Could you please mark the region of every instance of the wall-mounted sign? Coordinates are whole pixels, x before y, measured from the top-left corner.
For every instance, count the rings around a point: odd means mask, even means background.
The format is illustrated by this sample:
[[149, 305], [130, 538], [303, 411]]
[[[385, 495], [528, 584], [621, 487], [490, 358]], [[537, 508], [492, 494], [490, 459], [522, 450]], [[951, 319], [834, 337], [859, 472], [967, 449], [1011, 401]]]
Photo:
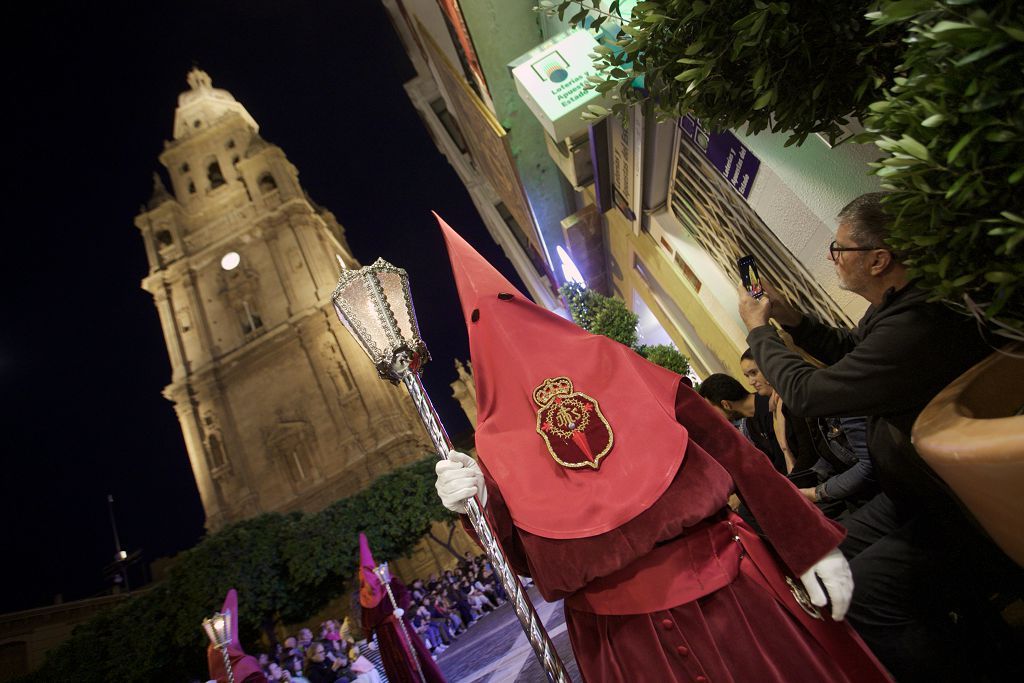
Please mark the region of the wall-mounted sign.
[[588, 75], [598, 75], [590, 55], [598, 44], [589, 31], [580, 29], [561, 34], [543, 43], [509, 64], [518, 93], [550, 136], [557, 141], [583, 134], [591, 123], [581, 117], [589, 104], [601, 104], [605, 97], [594, 90], [586, 88]]
[[748, 198], [760, 165], [759, 159], [734, 135], [728, 131], [713, 133], [702, 126], [699, 120], [687, 114], [678, 121], [684, 139], [695, 145], [738, 193], [746, 199]]
[[639, 234], [641, 223], [642, 205], [643, 138], [644, 122], [639, 105], [634, 105], [629, 111], [625, 124], [616, 116], [607, 116], [608, 140], [612, 186], [611, 196], [612, 202], [625, 218], [631, 222], [635, 234]]

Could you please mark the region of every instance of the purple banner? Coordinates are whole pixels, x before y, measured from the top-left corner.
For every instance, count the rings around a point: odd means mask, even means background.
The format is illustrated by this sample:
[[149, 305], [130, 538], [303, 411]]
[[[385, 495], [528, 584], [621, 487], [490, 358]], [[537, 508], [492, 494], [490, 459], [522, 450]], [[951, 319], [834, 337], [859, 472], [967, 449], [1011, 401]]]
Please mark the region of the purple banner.
[[734, 135], [728, 131], [714, 133], [704, 128], [699, 120], [687, 114], [678, 121], [684, 139], [697, 146], [712, 164], [738, 193], [746, 199], [748, 198], [760, 165], [760, 160]]

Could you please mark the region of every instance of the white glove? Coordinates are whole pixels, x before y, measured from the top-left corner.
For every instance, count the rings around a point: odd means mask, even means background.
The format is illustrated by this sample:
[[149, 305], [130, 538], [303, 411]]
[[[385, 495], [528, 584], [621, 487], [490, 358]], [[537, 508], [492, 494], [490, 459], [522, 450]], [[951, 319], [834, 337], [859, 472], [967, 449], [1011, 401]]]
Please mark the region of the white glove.
[[393, 613], [397, 619], [401, 619], [403, 616], [405, 612], [402, 608], [394, 608]]
[[838, 549], [833, 549], [827, 555], [812, 566], [800, 579], [807, 592], [812, 604], [818, 607], [825, 607], [830, 599], [832, 607], [832, 618], [836, 621], [842, 621], [849, 607], [853, 591], [853, 578], [848, 562]]
[[435, 467], [437, 478], [435, 486], [442, 503], [447, 509], [460, 514], [466, 514], [466, 501], [474, 496], [479, 495], [481, 505], [486, 505], [486, 489], [482, 472], [476, 462], [471, 456], [455, 451], [451, 451], [447, 460], [440, 460]]

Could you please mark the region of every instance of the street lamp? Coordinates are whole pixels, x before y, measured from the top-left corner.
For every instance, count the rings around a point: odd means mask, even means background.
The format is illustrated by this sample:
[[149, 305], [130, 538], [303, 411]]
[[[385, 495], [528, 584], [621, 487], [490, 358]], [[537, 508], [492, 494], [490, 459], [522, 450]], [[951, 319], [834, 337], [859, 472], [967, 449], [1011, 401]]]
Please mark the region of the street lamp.
[[228, 679], [228, 683], [234, 683], [234, 677], [228, 652], [228, 648], [232, 639], [230, 609], [223, 612], [218, 612], [208, 618], [203, 620], [202, 625], [204, 630], [212, 645], [217, 649], [221, 651], [224, 659], [225, 669]]
[[[356, 270], [344, 270], [331, 299], [337, 314], [375, 366], [381, 378], [396, 384], [401, 381], [410, 393], [419, 416], [440, 457], [448, 459], [453, 446], [420, 380], [420, 372], [430, 356], [421, 337], [412, 301], [407, 272], [379, 258], [372, 265]], [[510, 567], [496, 535], [482, 511], [478, 499], [474, 497], [466, 503], [467, 514], [501, 581], [535, 653], [551, 682], [570, 683], [570, 678], [554, 646], [515, 572]]]

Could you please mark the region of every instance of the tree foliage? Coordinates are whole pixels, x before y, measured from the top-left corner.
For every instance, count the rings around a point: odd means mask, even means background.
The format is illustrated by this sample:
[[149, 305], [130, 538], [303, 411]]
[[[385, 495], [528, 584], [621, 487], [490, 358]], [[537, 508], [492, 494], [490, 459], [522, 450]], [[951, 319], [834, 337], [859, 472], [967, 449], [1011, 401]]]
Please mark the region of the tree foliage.
[[889, 0], [868, 16], [883, 31], [899, 26], [905, 34], [906, 49], [900, 76], [872, 107], [865, 123], [869, 133], [860, 139], [873, 141], [892, 156], [872, 166], [892, 192], [885, 205], [895, 217], [890, 244], [905, 258], [914, 276], [939, 299], [951, 300], [991, 321], [997, 333], [1024, 337], [1024, 261], [1021, 243], [1024, 239], [1024, 43], [1024, 4], [1014, 0]]
[[588, 332], [604, 335], [629, 347], [646, 359], [681, 375], [685, 375], [689, 370], [688, 359], [671, 345], [638, 345], [638, 336], [636, 328], [639, 316], [629, 310], [621, 300], [603, 295], [577, 283], [567, 282], [560, 288], [560, 292], [567, 302], [570, 314], [574, 322]]
[[570, 10], [572, 25], [602, 26], [609, 19], [622, 26], [615, 42], [595, 47], [595, 65], [602, 74], [592, 78], [590, 86], [619, 100], [611, 108], [619, 115], [636, 102], [649, 101], [661, 116], [676, 117], [691, 113], [713, 129], [746, 128], [753, 134], [765, 129], [791, 133], [787, 144], [800, 143], [810, 134], [820, 132], [834, 141], [844, 133], [840, 126], [867, 111], [867, 106], [876, 99], [877, 88], [889, 82], [899, 58], [899, 45], [888, 30], [872, 35], [864, 16], [874, 0], [797, 0], [793, 2], [684, 0], [660, 0], [637, 3], [628, 18], [616, 17], [619, 3], [612, 3], [610, 14], [601, 12], [583, 0], [543, 1], [540, 10], [563, 16]]
[[205, 675], [206, 640], [201, 630], [201, 620], [218, 609], [229, 587], [239, 592], [239, 625], [242, 643], [254, 643], [262, 630], [280, 622], [291, 623], [308, 619], [335, 597], [345, 594], [354, 584], [358, 562], [358, 532], [366, 531], [378, 561], [404, 556], [426, 535], [434, 521], [450, 520], [453, 515], [442, 506], [433, 487], [433, 468], [436, 458], [432, 456], [384, 475], [359, 494], [340, 500], [318, 513], [264, 514], [232, 525], [203, 539], [196, 547], [182, 553], [164, 581], [77, 627], [71, 638], [49, 653], [42, 669], [23, 679], [24, 683], [61, 680], [79, 683], [184, 681]]

